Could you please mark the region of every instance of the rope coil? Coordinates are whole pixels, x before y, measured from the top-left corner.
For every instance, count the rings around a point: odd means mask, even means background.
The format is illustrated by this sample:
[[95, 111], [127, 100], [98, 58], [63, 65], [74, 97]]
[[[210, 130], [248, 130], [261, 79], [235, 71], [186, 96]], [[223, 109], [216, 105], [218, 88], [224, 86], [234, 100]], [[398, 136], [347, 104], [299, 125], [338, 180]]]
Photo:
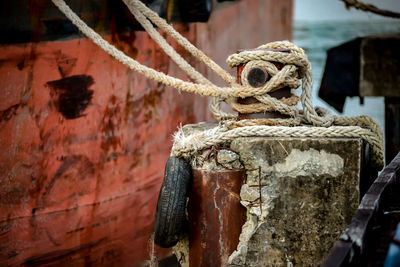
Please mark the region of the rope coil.
[[[123, 0], [131, 12], [151, 37], [179, 67], [189, 75], [194, 82], [188, 82], [168, 75], [143, 65], [128, 56], [105, 40], [78, 17], [63, 0], [51, 0], [63, 14], [87, 37], [113, 57], [131, 69], [157, 82], [188, 92], [214, 97], [210, 104], [210, 109], [216, 119], [223, 124], [213, 131], [183, 139], [181, 134], [177, 134], [172, 151], [172, 155], [186, 155], [229, 139], [244, 136], [333, 137], [361, 137], [371, 144], [376, 166], [383, 167], [383, 155], [382, 132], [377, 122], [367, 116], [353, 117], [339, 117], [331, 115], [328, 111], [314, 108], [311, 94], [313, 84], [311, 70], [311, 65], [304, 50], [287, 41], [274, 42], [263, 45], [254, 50], [246, 50], [228, 57], [227, 62], [230, 67], [246, 64], [242, 84], [237, 84], [236, 79], [198, 49], [164, 20], [138, 0]], [[154, 27], [153, 23], [174, 39], [197, 59], [211, 69], [227, 83], [227, 87], [219, 87], [213, 83], [196, 70], [174, 50]], [[289, 116], [289, 119], [277, 119], [237, 120], [237, 115], [223, 112], [219, 107], [222, 100], [231, 105], [232, 109], [244, 113], [275, 111]], [[256, 66], [263, 66], [271, 77], [264, 85], [255, 88], [246, 83], [246, 74], [250, 68]], [[296, 90], [302, 83], [302, 89], [300, 99], [303, 109], [299, 110], [296, 105], [300, 98], [292, 94], [289, 98], [276, 99], [267, 94], [286, 86]], [[260, 103], [245, 105], [237, 103], [236, 98], [255, 97]], [[290, 49], [290, 53], [278, 51], [271, 51], [267, 49]], [[278, 62], [284, 65], [279, 71], [272, 62]], [[192, 146], [181, 140], [192, 140]], [[311, 125], [317, 127], [299, 126], [303, 124]], [[285, 127], [281, 125], [294, 126], [298, 127]], [[280, 125], [271, 127], [266, 125]]]

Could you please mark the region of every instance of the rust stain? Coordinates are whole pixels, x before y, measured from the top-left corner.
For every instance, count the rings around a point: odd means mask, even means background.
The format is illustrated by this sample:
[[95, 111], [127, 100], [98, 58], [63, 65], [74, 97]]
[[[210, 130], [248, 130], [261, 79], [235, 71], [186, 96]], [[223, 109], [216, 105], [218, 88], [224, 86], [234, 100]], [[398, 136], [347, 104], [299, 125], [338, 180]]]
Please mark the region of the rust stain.
[[91, 102], [93, 91], [88, 89], [94, 82], [92, 76], [82, 75], [76, 75], [70, 77], [48, 82], [45, 84], [52, 89], [50, 94], [53, 96], [55, 105], [58, 111], [67, 119], [73, 119], [78, 118], [84, 116], [83, 112]]
[[132, 162], [129, 168], [129, 170], [131, 170], [140, 164], [141, 162], [142, 157], [143, 153], [143, 149], [141, 147], [137, 147], [133, 150], [131, 158], [132, 159], [131, 163]]
[[45, 7], [44, 2], [47, 0], [30, 0], [32, 1], [28, 1], [27, 6], [28, 4], [29, 15], [30, 21], [33, 29], [32, 40], [34, 42], [38, 42], [41, 40], [42, 34], [42, 22], [41, 20], [44, 16]]
[[23, 70], [23, 69], [25, 66], [25, 59], [24, 58], [20, 61], [18, 61], [20, 62], [16, 65], [19, 70]]
[[58, 246], [62, 245], [62, 244], [56, 241], [52, 236], [47, 228], [46, 227], [45, 232], [49, 240], [53, 245]]
[[125, 120], [127, 120], [129, 116], [130, 112], [131, 114], [134, 108], [133, 101], [131, 100], [132, 96], [130, 92], [129, 88], [128, 88], [126, 96], [125, 107]]
[[215, 171], [207, 171], [194, 168], [192, 185], [188, 209], [189, 217], [189, 256], [190, 266], [227, 266], [229, 255], [235, 250], [239, 241], [239, 237], [242, 226], [245, 221], [246, 210], [240, 203], [240, 199], [239, 195], [242, 184], [246, 176], [245, 170]]
[[56, 60], [58, 66], [58, 70], [60, 74], [63, 78], [67, 77], [72, 71], [76, 65], [77, 59], [78, 58], [71, 57], [64, 54], [62, 54], [60, 50], [59, 50], [55, 52]]
[[119, 49], [129, 56], [133, 58], [136, 58], [138, 54], [138, 50], [134, 45], [134, 43], [136, 39], [135, 31], [123, 32], [119, 32], [117, 31], [118, 27], [118, 18], [117, 18], [115, 13], [113, 13], [110, 22], [110, 26], [111, 40], [114, 45]]
[[106, 220], [99, 222], [93, 224], [92, 227], [93, 228], [98, 227], [103, 225], [108, 224], [111, 222], [114, 222], [118, 220], [118, 217], [116, 216], [112, 216], [114, 217], [108, 218]]
[[157, 109], [157, 105], [161, 102], [161, 98], [163, 93], [165, 90], [165, 86], [160, 84], [158, 84], [157, 88], [150, 91], [143, 95], [143, 109], [145, 110], [144, 117], [145, 115], [145, 120], [146, 122], [150, 121], [153, 117], [153, 111]]
[[82, 227], [75, 229], [71, 231], [66, 232], [66, 235], [70, 235], [75, 234], [78, 232], [80, 232], [86, 229], [84, 228], [86, 227]]
[[112, 266], [115, 264], [116, 260], [116, 259], [120, 258], [120, 252], [116, 250], [112, 250], [112, 249], [104, 252], [101, 258], [100, 263], [103, 266]]
[[0, 123], [4, 121], [6, 121], [10, 120], [13, 116], [17, 114], [17, 111], [20, 106], [20, 104], [16, 104], [12, 106], [6, 109], [7, 110], [0, 111]]
[[[120, 107], [117, 103], [117, 99], [115, 95], [112, 95], [106, 108], [104, 114], [102, 121], [101, 128], [103, 135], [102, 137], [101, 148], [106, 151], [110, 150], [110, 148], [116, 149], [121, 143], [119, 135], [119, 127], [121, 123], [121, 116]], [[108, 156], [105, 160], [110, 159]]]
[[9, 259], [16, 258], [14, 257], [18, 256], [18, 252], [17, 252], [14, 250], [7, 253], [7, 258]]
[[[43, 208], [44, 204], [48, 204], [47, 198], [50, 194], [53, 188], [58, 180], [63, 179], [62, 184], [66, 180], [70, 180], [70, 182], [79, 182], [82, 186], [75, 188], [79, 190], [75, 192], [67, 191], [67, 197], [71, 197], [77, 194], [82, 195], [89, 193], [89, 188], [84, 187], [82, 182], [86, 179], [91, 175], [95, 173], [94, 165], [86, 156], [82, 155], [70, 155], [72, 156], [67, 156], [62, 159], [62, 164], [57, 170], [54, 176], [52, 177], [45, 190], [38, 202], [37, 208]], [[62, 201], [63, 196], [59, 195], [57, 201]], [[75, 170], [76, 171], [72, 174], [69, 173], [70, 169], [71, 171]]]
[[59, 250], [44, 254], [30, 257], [22, 264], [25, 266], [40, 266], [53, 263], [59, 263], [62, 259], [70, 257], [76, 254], [86, 252], [84, 253], [89, 253], [89, 250], [93, 248], [102, 244], [107, 241], [107, 238], [103, 238], [99, 240], [80, 245], [70, 249]]
[[143, 108], [155, 107], [157, 104], [161, 102], [161, 97], [162, 95], [165, 90], [165, 86], [160, 84], [156, 89], [151, 90], [145, 94], [144, 93], [143, 100]]
[[159, 109], [158, 105], [162, 102], [162, 96], [165, 91], [165, 85], [158, 84], [154, 89], [152, 88], [150, 89], [139, 98], [134, 100], [131, 99], [131, 95], [128, 90], [126, 98], [125, 105], [125, 121], [130, 117], [137, 119], [142, 115], [144, 116], [144, 122], [148, 122], [153, 119], [155, 110]]
[[24, 200], [25, 197], [26, 199], [26, 192], [27, 192], [26, 188], [19, 183], [14, 181], [10, 181], [8, 185], [0, 189], [2, 190], [1, 194], [2, 196], [0, 202], [2, 204], [21, 204]]

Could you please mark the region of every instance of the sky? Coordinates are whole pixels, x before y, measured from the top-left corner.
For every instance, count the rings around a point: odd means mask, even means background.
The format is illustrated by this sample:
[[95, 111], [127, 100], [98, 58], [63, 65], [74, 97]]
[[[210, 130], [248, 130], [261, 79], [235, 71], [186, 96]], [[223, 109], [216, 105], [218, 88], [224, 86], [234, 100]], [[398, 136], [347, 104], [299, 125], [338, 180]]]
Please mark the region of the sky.
[[[349, 10], [346, 9], [343, 2], [339, 0], [295, 0], [295, 11], [294, 18], [295, 20], [310, 21], [337, 20], [394, 20], [399, 21], [400, 19], [395, 19], [385, 18], [381, 16], [375, 15], [369, 12], [358, 11], [353, 8]], [[364, 2], [372, 4], [381, 9], [386, 9], [400, 12], [400, 0], [360, 0]]]

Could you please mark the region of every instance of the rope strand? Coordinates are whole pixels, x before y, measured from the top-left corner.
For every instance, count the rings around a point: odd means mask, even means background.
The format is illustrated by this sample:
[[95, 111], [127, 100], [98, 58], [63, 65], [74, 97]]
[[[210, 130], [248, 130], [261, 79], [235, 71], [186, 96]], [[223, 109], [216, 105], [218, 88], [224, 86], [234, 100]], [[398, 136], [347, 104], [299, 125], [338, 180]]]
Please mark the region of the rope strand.
[[366, 4], [362, 2], [355, 0], [340, 0], [345, 3], [346, 8], [353, 7], [360, 10], [368, 12], [370, 12], [383, 16], [394, 18], [400, 18], [400, 13], [398, 12], [394, 12], [389, 10], [385, 10], [378, 8], [375, 6], [371, 4]]
[[202, 62], [215, 72], [218, 75], [227, 83], [231, 85], [236, 83], [236, 79], [201, 51], [192, 44], [169, 24], [156, 13], [143, 4], [141, 1], [135, 0], [123, 0], [125, 4], [129, 7], [133, 7], [138, 9], [141, 13], [152, 21], [156, 25], [165, 32], [182, 46], [196, 58]]

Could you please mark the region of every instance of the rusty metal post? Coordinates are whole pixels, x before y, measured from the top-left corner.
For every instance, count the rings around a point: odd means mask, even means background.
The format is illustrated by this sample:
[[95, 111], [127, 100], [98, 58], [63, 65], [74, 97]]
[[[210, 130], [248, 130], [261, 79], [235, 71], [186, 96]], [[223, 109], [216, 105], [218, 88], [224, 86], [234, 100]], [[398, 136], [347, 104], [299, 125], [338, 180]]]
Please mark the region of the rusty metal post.
[[[249, 73], [247, 79], [250, 85], [254, 87], [262, 86], [271, 78], [267, 71], [262, 68], [253, 68]], [[238, 113], [239, 119], [247, 119], [270, 118], [289, 118], [289, 116], [280, 113], [275, 111], [266, 111], [268, 112], [245, 113]], [[267, 93], [272, 97], [278, 99], [285, 98], [283, 97], [289, 98], [291, 95], [291, 88], [287, 86], [272, 92]], [[247, 97], [245, 98], [237, 98], [238, 103], [246, 105], [249, 104], [260, 103], [255, 97]], [[247, 49], [238, 51], [239, 52], [243, 51], [256, 50], [260, 50], [280, 52], [291, 53], [291, 50], [287, 49]], [[237, 68], [237, 82], [242, 85], [241, 74], [246, 64], [240, 64]], [[272, 63], [277, 67], [278, 71], [282, 69], [284, 65], [277, 62]]]
[[237, 170], [215, 171], [193, 169], [193, 181], [188, 208], [189, 218], [189, 257], [190, 267], [205, 266], [226, 266], [229, 256], [236, 248], [238, 244], [242, 226], [245, 222], [246, 210], [240, 203], [240, 198], [239, 194], [242, 185], [245, 180], [246, 173], [244, 169]]

